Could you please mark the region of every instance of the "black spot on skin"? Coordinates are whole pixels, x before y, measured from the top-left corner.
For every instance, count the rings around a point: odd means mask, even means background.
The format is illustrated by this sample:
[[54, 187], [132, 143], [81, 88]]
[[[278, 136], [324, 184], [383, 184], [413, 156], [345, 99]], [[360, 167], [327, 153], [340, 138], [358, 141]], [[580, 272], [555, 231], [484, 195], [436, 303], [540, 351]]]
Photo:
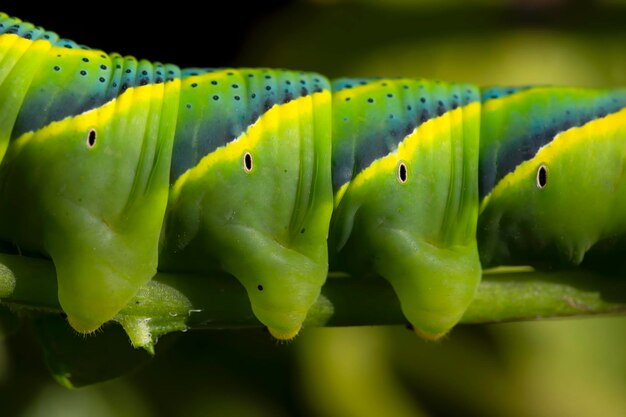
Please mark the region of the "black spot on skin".
[[408, 176], [406, 164], [402, 161], [399, 165], [398, 170], [398, 180], [403, 184], [407, 182]]
[[107, 80], [103, 77], [99, 77], [99, 81], [102, 83], [103, 83]]
[[196, 83], [192, 83], [191, 86], [193, 88], [195, 88], [199, 85]]
[[101, 64], [100, 67], [102, 70], [107, 70], [107, 66], [103, 64]]
[[302, 228], [300, 232], [302, 234], [304, 234], [306, 230], [305, 228]]
[[374, 103], [374, 99], [373, 98], [369, 98], [368, 97], [367, 102], [371, 104], [372, 103]]
[[236, 95], [235, 94], [234, 98], [237, 102], [238, 101], [240, 100], [240, 96]]
[[58, 71], [56, 72], [60, 71], [61, 67], [60, 69], [60, 66], [55, 66], [53, 67], [54, 71]]
[[219, 100], [219, 96], [217, 95], [213, 95], [213, 97], [212, 97], [214, 101], [218, 101]]
[[257, 287], [257, 288], [259, 291], [263, 291], [263, 286], [259, 284]]
[[248, 172], [252, 171], [253, 165], [252, 155], [248, 152], [246, 152], [244, 156], [244, 169], [247, 173]]
[[212, 80], [211, 83], [212, 85], [216, 85], [219, 83], [215, 80]]
[[82, 60], [84, 62], [89, 62], [89, 59], [85, 57], [83, 57]]
[[89, 148], [93, 148], [96, 142], [96, 132], [94, 129], [90, 129], [87, 136], [87, 144]]
[[437, 112], [438, 116], [442, 116], [446, 111], [445, 107], [442, 101], [439, 101], [438, 103]]
[[347, 102], [349, 102], [351, 99], [351, 97], [346, 97], [345, 100]]
[[547, 183], [547, 174], [548, 176], [547, 167], [543, 164], [539, 166], [536, 177], [536, 184], [539, 189], [542, 189], [546, 187]]
[[80, 73], [81, 76], [85, 76], [87, 75], [87, 71], [83, 70], [81, 70]]

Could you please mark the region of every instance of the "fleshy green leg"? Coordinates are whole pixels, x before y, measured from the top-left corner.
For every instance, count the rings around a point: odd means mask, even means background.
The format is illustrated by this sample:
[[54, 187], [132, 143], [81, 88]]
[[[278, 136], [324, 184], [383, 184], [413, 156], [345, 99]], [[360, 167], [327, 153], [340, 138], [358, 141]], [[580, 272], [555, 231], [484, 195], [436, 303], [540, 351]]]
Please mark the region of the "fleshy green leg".
[[426, 242], [413, 239], [406, 233], [398, 230], [378, 230], [376, 242], [377, 253], [375, 267], [391, 284], [400, 300], [403, 313], [420, 336], [429, 339], [436, 339], [442, 336], [460, 320], [466, 308], [472, 300], [481, 277], [481, 270], [476, 245], [444, 247], [437, 247]]
[[178, 81], [132, 89], [100, 108], [47, 126], [18, 138], [10, 147], [0, 172], [1, 199], [4, 203], [0, 209], [0, 233], [24, 250], [45, 252], [51, 256], [57, 270], [60, 302], [72, 326], [80, 332], [91, 332], [110, 319], [129, 301], [139, 287], [149, 281], [156, 271], [158, 256], [158, 240], [168, 197], [169, 170], [177, 107]]
[[[160, 270], [189, 270], [203, 272], [221, 269], [235, 276], [247, 290], [254, 313], [277, 339], [291, 339], [298, 333], [310, 307], [316, 301], [327, 274], [327, 237], [332, 205], [332, 192], [330, 180], [330, 93], [325, 90], [273, 106], [236, 139], [208, 154], [176, 180], [173, 188], [167, 214]], [[300, 85], [301, 74], [275, 72], [267, 77], [291, 76], [291, 85]], [[211, 80], [197, 77], [198, 89], [211, 87]], [[259, 95], [267, 91], [264, 86], [257, 91], [251, 83], [247, 88]], [[243, 82], [226, 74], [230, 83]], [[264, 74], [258, 72], [257, 77], [264, 80]], [[206, 76], [220, 78], [221, 73]]]
[[[336, 208], [333, 217], [330, 242], [334, 266], [360, 274], [369, 272], [384, 277], [394, 288], [406, 318], [421, 336], [431, 339], [440, 338], [459, 321], [474, 295], [480, 280], [481, 271], [475, 235], [478, 209], [478, 140], [481, 104], [472, 101], [478, 96], [474, 87], [445, 86], [439, 83], [409, 80], [377, 80], [363, 86], [341, 90], [334, 95], [339, 112], [333, 114], [335, 131], [340, 133], [337, 144], [337, 166], [354, 159], [357, 163], [367, 157], [374, 160], [336, 191]], [[399, 132], [391, 122], [403, 117], [414, 123], [413, 109], [430, 118], [400, 137], [398, 145], [386, 151], [384, 140], [395, 139], [389, 132]], [[445, 104], [449, 98], [456, 99], [474, 90], [474, 95], [465, 97], [466, 106]], [[386, 116], [379, 119], [369, 113], [378, 104]], [[350, 134], [344, 130], [345, 120], [352, 121], [356, 132]], [[399, 94], [409, 105], [398, 108], [393, 100]], [[345, 151], [355, 137], [354, 152], [360, 159]], [[441, 107], [432, 114], [432, 101]]]

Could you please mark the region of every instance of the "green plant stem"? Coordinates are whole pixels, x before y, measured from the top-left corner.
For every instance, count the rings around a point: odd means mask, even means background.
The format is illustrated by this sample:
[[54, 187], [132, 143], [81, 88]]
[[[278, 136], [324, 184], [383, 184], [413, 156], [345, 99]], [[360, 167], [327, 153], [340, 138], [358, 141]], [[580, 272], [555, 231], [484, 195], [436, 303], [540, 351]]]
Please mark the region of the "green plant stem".
[[[546, 272], [510, 268], [485, 272], [476, 296], [463, 318], [461, 323], [482, 323], [517, 320], [527, 320], [578, 315], [614, 314], [626, 312], [626, 280], [581, 270]], [[123, 325], [135, 346], [149, 346], [159, 335], [176, 330], [203, 328], [228, 328], [261, 326], [252, 313], [245, 291], [235, 278], [225, 275], [207, 276], [186, 274], [158, 273], [114, 319]], [[305, 326], [340, 326], [406, 324], [393, 289], [382, 279], [335, 276], [331, 274], [317, 301], [310, 311]], [[54, 267], [50, 261], [19, 256], [0, 254], [0, 297], [3, 303], [15, 311], [37, 310], [56, 313], [62, 312], [58, 302]]]

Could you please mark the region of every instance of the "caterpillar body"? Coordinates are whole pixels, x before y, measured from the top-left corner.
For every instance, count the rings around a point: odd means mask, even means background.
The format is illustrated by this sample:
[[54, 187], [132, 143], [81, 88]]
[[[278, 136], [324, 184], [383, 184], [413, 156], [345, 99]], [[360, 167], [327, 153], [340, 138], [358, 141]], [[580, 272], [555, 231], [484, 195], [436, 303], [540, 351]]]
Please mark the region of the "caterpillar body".
[[468, 84], [402, 78], [342, 79], [330, 82], [320, 74], [270, 69], [185, 69], [91, 49], [0, 13], [0, 240], [51, 258], [58, 273], [59, 300], [72, 326], [80, 332], [91, 332], [113, 317], [157, 271], [229, 272], [246, 288], [254, 313], [277, 339], [295, 337], [330, 271], [381, 275], [393, 285], [406, 318], [423, 337], [436, 338], [455, 326], [473, 297], [483, 268], [504, 265], [564, 268], [580, 265], [594, 269], [621, 268], [626, 226], [626, 91], [555, 87], [481, 88]]

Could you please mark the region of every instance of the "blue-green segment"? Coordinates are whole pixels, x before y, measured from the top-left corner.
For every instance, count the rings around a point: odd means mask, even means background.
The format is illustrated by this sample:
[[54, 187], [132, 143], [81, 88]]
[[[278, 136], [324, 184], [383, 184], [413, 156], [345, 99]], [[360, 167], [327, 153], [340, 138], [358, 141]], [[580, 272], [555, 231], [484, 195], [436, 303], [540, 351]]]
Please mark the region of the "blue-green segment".
[[205, 69], [191, 68], [183, 70], [179, 117], [174, 148], [171, 176], [172, 183], [185, 172], [196, 165], [203, 157], [240, 136], [267, 111], [273, 107], [316, 92], [330, 89], [328, 81], [319, 74], [269, 69]]
[[[537, 87], [535, 88], [522, 88], [508, 94], [502, 94], [515, 89], [503, 88], [484, 90], [482, 98], [484, 104], [481, 126], [480, 157], [480, 199], [484, 198], [504, 176], [511, 172], [521, 163], [534, 157], [540, 148], [552, 141], [560, 133], [574, 127], [579, 127], [591, 121], [618, 111], [626, 106], [626, 89], [616, 90], [596, 90], [556, 87]], [[492, 112], [487, 103], [499, 104]]]
[[403, 79], [368, 79], [358, 78], [356, 79], [340, 79], [333, 82], [332, 87], [335, 93], [333, 101], [333, 188], [335, 192], [376, 160], [394, 151], [400, 142], [416, 128], [428, 120], [442, 115], [446, 112], [479, 100], [480, 96], [477, 88], [469, 84], [449, 84], [438, 81]]
[[26, 39], [34, 40], [43, 39], [49, 41], [54, 47], [48, 54], [47, 58], [36, 71], [21, 107], [11, 135], [12, 140], [27, 132], [37, 130], [53, 122], [97, 108], [122, 94], [129, 88], [150, 84], [156, 84], [174, 80], [181, 77], [181, 71], [177, 66], [138, 60], [133, 57], [123, 57], [118, 54], [107, 54], [101, 51], [91, 49], [66, 39], [59, 39], [57, 35], [0, 13], [0, 34], [15, 34]]

